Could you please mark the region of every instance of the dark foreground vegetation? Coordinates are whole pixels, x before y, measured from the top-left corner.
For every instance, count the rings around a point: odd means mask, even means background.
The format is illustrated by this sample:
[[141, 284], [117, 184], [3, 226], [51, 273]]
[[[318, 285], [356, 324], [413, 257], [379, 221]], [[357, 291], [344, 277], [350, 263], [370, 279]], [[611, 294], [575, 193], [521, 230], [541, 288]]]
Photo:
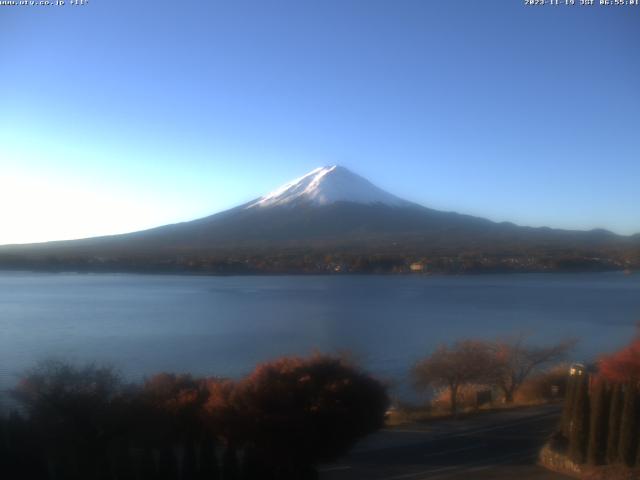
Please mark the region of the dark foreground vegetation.
[[478, 410], [483, 401], [511, 406], [565, 399], [561, 425], [544, 451], [551, 452], [554, 464], [567, 461], [571, 468], [582, 465], [606, 471], [597, 478], [631, 478], [626, 473], [640, 471], [640, 337], [624, 350], [602, 359], [592, 370], [575, 363], [570, 371], [560, 363], [575, 343], [567, 339], [548, 346], [533, 346], [524, 335], [495, 340], [467, 340], [441, 346], [416, 364], [412, 371], [416, 387], [429, 390], [429, 401], [418, 411], [402, 411], [401, 405], [389, 410], [390, 402], [385, 386], [341, 358], [319, 355], [306, 358], [284, 358], [259, 365], [253, 372], [240, 380], [159, 373], [138, 384], [125, 383], [111, 368], [92, 365], [80, 367], [54, 361], [43, 363], [27, 373], [10, 393], [12, 410], [0, 416], [0, 473], [2, 478], [56, 480], [246, 480], [317, 480], [317, 466], [345, 455], [358, 439], [379, 429], [386, 422], [416, 421], [437, 417], [446, 409], [451, 415]]
[[310, 358], [287, 358], [260, 365], [247, 377], [238, 381], [161, 373], [138, 385], [125, 384], [112, 369], [94, 366], [74, 367], [64, 363], [50, 362], [40, 365], [25, 376], [12, 394], [18, 408], [0, 421], [0, 476], [4, 479], [73, 480], [162, 480], [317, 479], [316, 465], [346, 453], [356, 440], [382, 426], [389, 401], [384, 385], [339, 358], [318, 355]]
[[548, 446], [552, 454], [564, 455], [571, 470], [582, 473], [584, 478], [640, 478], [640, 336], [629, 345], [616, 353], [602, 358], [594, 367], [588, 368], [581, 365], [574, 366], [571, 370], [560, 428]]

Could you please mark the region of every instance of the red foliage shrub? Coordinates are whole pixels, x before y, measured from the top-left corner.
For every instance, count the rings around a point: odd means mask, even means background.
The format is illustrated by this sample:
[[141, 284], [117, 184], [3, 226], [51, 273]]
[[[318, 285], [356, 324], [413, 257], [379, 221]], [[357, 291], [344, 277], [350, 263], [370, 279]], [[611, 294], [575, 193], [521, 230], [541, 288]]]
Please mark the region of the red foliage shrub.
[[144, 395], [157, 407], [169, 413], [177, 415], [190, 411], [192, 412], [199, 409], [206, 399], [207, 393], [202, 381], [195, 379], [190, 374], [184, 374], [158, 373], [144, 382], [143, 389]]
[[285, 358], [260, 365], [239, 386], [238, 401], [250, 422], [251, 441], [266, 457], [281, 463], [286, 462], [314, 464], [320, 461], [334, 459], [348, 450], [358, 438], [382, 427], [389, 402], [385, 387], [372, 378], [338, 358], [318, 355], [310, 358]]
[[134, 423], [141, 432], [155, 442], [169, 442], [173, 439], [188, 436], [199, 436], [203, 434], [202, 413], [203, 406], [207, 400], [208, 395], [203, 381], [186, 374], [159, 373], [145, 381], [138, 395], [134, 397], [135, 419]]
[[640, 381], [640, 338], [636, 338], [631, 344], [619, 351], [610, 355], [603, 357], [599, 362], [599, 370], [601, 375], [610, 382], [615, 383], [630, 383]]
[[236, 382], [226, 379], [209, 378], [205, 380], [205, 386], [208, 396], [203, 408], [206, 421], [211, 428], [217, 435], [228, 443], [235, 444], [241, 443], [246, 434], [247, 426], [247, 418], [239, 408], [238, 391]]

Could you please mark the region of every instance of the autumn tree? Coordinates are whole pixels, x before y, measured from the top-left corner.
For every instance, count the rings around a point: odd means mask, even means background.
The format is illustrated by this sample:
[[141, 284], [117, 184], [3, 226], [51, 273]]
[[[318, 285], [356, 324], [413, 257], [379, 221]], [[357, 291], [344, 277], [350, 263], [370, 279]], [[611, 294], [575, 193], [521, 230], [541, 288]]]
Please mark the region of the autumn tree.
[[[208, 392], [208, 397], [204, 407], [205, 420], [213, 434], [206, 449], [207, 455], [211, 453], [213, 444], [214, 448], [217, 441], [222, 441], [224, 448], [222, 458], [222, 476], [226, 479], [235, 479], [239, 477], [238, 450], [246, 441], [251, 421], [242, 411], [238, 397], [238, 390], [236, 382], [226, 379], [210, 378], [205, 380], [205, 387]], [[212, 464], [212, 460], [207, 456], [206, 461]]]
[[[175, 452], [176, 445], [181, 452], [181, 473], [183, 477], [191, 478], [205, 470], [212, 474], [216, 467], [213, 457], [211, 435], [210, 429], [204, 420], [204, 409], [209, 397], [209, 391], [205, 380], [196, 378], [189, 374], [160, 373], [153, 376], [145, 381], [138, 396], [141, 406], [146, 409], [147, 421], [142, 433], [148, 437], [143, 441], [143, 450], [147, 450], [146, 458], [152, 458], [150, 447], [154, 446], [160, 452], [161, 473], [176, 472], [178, 468]], [[204, 452], [204, 462], [197, 462], [197, 452]], [[146, 412], [140, 412], [140, 417], [144, 416]]]
[[576, 342], [570, 339], [546, 346], [536, 346], [527, 344], [525, 335], [520, 335], [514, 338], [496, 341], [491, 346], [494, 357], [492, 364], [494, 369], [491, 375], [493, 382], [503, 393], [505, 403], [512, 403], [516, 393], [527, 378], [536, 370], [560, 360], [573, 348]]
[[432, 387], [439, 388], [446, 388], [449, 394], [451, 414], [456, 414], [458, 409], [458, 399], [460, 388], [465, 385], [487, 383], [495, 369], [494, 357], [486, 342], [468, 340], [456, 342], [451, 346], [441, 345], [430, 355], [417, 363], [414, 367], [412, 373], [416, 387], [422, 391]]
[[76, 474], [87, 476], [95, 471], [97, 465], [104, 464], [108, 443], [117, 435], [121, 421], [123, 385], [120, 378], [112, 368], [96, 366], [92, 364], [80, 367], [57, 361], [46, 361], [28, 372], [15, 389], [13, 395], [28, 417], [30, 429], [34, 432], [48, 459], [57, 465], [59, 476], [72, 478]]
[[144, 382], [139, 396], [143, 401], [144, 405], [164, 417], [167, 427], [183, 435], [188, 435], [201, 428], [201, 415], [202, 409], [208, 398], [208, 391], [203, 380], [197, 379], [189, 374], [160, 373], [151, 377]]
[[[235, 401], [238, 409], [249, 419], [248, 442], [245, 451], [253, 456], [254, 464], [278, 473], [277, 478], [288, 479], [316, 478], [315, 466], [319, 463], [333, 460], [347, 452], [357, 439], [378, 429], [384, 424], [384, 418], [389, 402], [385, 386], [339, 358], [317, 355], [310, 358], [285, 358], [260, 365], [238, 385], [238, 392]], [[269, 478], [265, 475], [259, 478]]]
[[636, 338], [631, 344], [617, 352], [601, 358], [599, 364], [599, 370], [602, 376], [612, 383], [622, 384], [635, 383], [640, 382], [640, 338]]

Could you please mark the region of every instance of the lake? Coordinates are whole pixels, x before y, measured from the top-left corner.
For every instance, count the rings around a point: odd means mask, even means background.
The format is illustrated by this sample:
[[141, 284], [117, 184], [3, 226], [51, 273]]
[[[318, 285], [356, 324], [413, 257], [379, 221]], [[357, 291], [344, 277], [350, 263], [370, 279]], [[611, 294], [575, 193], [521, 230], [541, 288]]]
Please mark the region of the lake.
[[620, 273], [487, 275], [481, 276], [273, 276], [220, 277], [116, 274], [63, 274], [0, 272], [0, 387], [13, 386], [21, 373], [39, 360], [51, 357], [113, 364], [127, 376], [136, 379], [161, 370], [236, 377], [250, 371], [257, 362], [287, 354], [350, 351], [364, 367], [382, 377], [403, 379], [410, 366], [440, 343], [466, 338], [490, 338], [523, 332], [531, 335], [531, 342], [548, 342], [571, 336], [581, 339], [571, 359], [583, 361], [626, 344], [635, 332], [635, 324], [640, 318], [640, 275], [626, 276]]

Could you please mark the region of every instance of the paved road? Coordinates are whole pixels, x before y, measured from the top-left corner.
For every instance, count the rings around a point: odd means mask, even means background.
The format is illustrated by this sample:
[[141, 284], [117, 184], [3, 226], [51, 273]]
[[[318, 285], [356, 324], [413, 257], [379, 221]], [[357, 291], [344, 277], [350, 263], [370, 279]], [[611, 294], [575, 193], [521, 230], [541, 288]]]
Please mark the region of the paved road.
[[556, 406], [539, 407], [484, 414], [469, 419], [441, 421], [428, 424], [386, 429], [365, 439], [346, 457], [336, 464], [322, 466], [319, 477], [323, 480], [353, 480], [357, 479], [376, 480], [514, 480], [564, 480], [568, 477], [549, 472], [536, 465], [538, 451], [558, 422], [560, 407]]

